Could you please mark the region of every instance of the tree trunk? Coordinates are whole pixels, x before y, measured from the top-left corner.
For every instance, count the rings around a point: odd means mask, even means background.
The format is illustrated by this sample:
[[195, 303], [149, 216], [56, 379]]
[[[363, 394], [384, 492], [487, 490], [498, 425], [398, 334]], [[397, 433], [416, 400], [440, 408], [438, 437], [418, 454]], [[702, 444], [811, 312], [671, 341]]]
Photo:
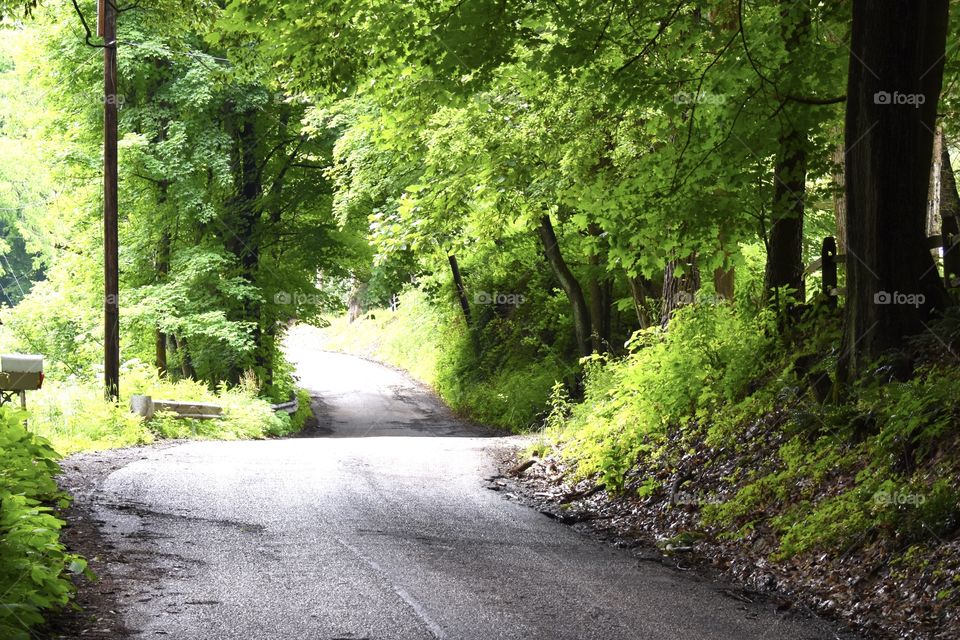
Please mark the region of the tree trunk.
[[458, 300], [468, 327], [472, 325], [472, 320], [471, 311], [464, 284], [457, 260], [454, 254], [448, 254], [448, 261], [450, 266]]
[[[158, 249], [156, 269], [158, 280], [165, 281], [169, 273], [170, 263], [171, 240], [170, 236], [167, 232], [163, 232], [160, 241]], [[158, 373], [161, 377], [167, 375], [168, 371], [167, 342], [167, 336], [159, 327], [155, 327], [155, 363]], [[162, 191], [165, 195], [165, 186]]]
[[848, 218], [847, 239], [847, 299], [842, 359], [840, 365], [841, 379], [864, 372], [868, 365], [888, 349], [900, 346], [904, 337], [923, 331], [932, 314], [950, 303], [925, 242], [926, 204], [936, 113], [942, 82], [949, 1], [905, 2], [898, 0], [854, 0], [846, 118], [846, 165]]
[[[792, 290], [797, 300], [804, 300], [803, 230], [806, 189], [808, 132], [797, 127], [796, 120], [790, 113], [791, 105], [784, 105], [782, 109], [779, 145], [774, 168], [774, 189], [765, 278], [765, 289], [768, 295], [775, 294], [776, 290], [786, 287]], [[781, 0], [781, 29], [785, 42], [787, 58], [780, 72], [788, 77], [785, 84], [790, 85], [794, 84], [789, 77], [791, 61], [809, 29], [809, 11], [803, 11], [795, 24], [789, 17], [791, 6], [798, 5], [792, 0]]]
[[960, 275], [960, 247], [956, 246], [960, 238], [960, 199], [948, 149], [946, 144], [941, 144], [940, 216], [942, 223], [942, 232], [945, 236], [944, 269], [944, 277], [948, 286], [954, 286]]
[[[943, 137], [942, 130], [939, 126], [935, 132], [928, 190], [926, 228], [926, 233], [928, 237], [939, 235], [941, 231], [941, 194], [942, 190], [941, 181], [941, 160], [943, 145]], [[934, 259], [937, 260], [939, 249], [931, 249]]]
[[832, 156], [833, 164], [833, 179], [834, 195], [833, 199], [835, 224], [836, 228], [834, 236], [837, 246], [841, 253], [845, 253], [846, 237], [846, 221], [847, 211], [845, 187], [846, 183], [844, 160], [844, 145], [841, 141], [835, 148]]
[[[263, 186], [258, 168], [258, 139], [255, 126], [256, 112], [249, 111], [238, 116], [240, 120], [234, 133], [233, 164], [236, 192], [229, 202], [230, 221], [225, 223], [230, 232], [227, 236], [229, 249], [238, 259], [241, 277], [251, 286], [256, 286], [260, 259], [259, 227], [263, 212], [262, 207]], [[252, 296], [243, 305], [241, 320], [253, 323], [254, 365], [264, 371], [269, 368], [269, 357], [263, 351], [263, 332], [262, 303]], [[230, 372], [230, 381], [239, 382], [242, 372], [239, 368]]]
[[733, 301], [735, 294], [735, 268], [731, 266], [728, 268], [717, 268], [714, 272], [714, 288], [719, 299]]
[[365, 283], [358, 284], [350, 295], [348, 302], [348, 319], [351, 324], [363, 315], [363, 301], [369, 286]]
[[786, 125], [790, 128], [782, 137], [774, 171], [775, 183], [771, 225], [769, 237], [765, 279], [765, 289], [772, 294], [776, 289], [787, 287], [796, 292], [796, 297], [799, 301], [804, 299], [803, 262], [803, 225], [806, 171], [806, 134]]
[[652, 290], [652, 283], [647, 279], [642, 276], [632, 277], [628, 275], [627, 282], [630, 289], [638, 322], [641, 329], [647, 329], [653, 325], [647, 305], [648, 292]]
[[196, 380], [196, 374], [189, 351], [188, 344], [186, 338], [180, 338], [174, 337], [177, 350], [181, 358], [181, 371], [184, 378], [192, 380]]
[[674, 313], [678, 308], [696, 302], [696, 297], [701, 285], [700, 274], [696, 262], [695, 256], [691, 256], [686, 261], [672, 260], [667, 263], [664, 274], [663, 297], [661, 320], [661, 327], [666, 328]]
[[[602, 252], [597, 247], [590, 256], [590, 271], [588, 284], [589, 292], [590, 318], [592, 331], [591, 336], [593, 353], [605, 353], [608, 349], [610, 341], [611, 322], [610, 313], [609, 279], [604, 268]], [[599, 226], [591, 223], [589, 231], [598, 244], [602, 232]]]
[[577, 346], [580, 355], [585, 357], [591, 355], [591, 326], [589, 312], [581, 286], [568, 267], [562, 255], [554, 229], [549, 214], [541, 217], [538, 234], [541, 241], [546, 259], [571, 305]]

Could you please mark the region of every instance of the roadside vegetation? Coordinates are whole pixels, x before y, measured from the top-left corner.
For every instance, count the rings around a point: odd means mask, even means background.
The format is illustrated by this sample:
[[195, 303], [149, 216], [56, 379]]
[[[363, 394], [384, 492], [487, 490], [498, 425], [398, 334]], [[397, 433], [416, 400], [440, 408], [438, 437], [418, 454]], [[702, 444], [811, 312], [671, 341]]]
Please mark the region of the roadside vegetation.
[[[68, 606], [77, 587], [92, 577], [83, 558], [70, 554], [59, 540], [70, 498], [56, 484], [61, 456], [172, 439], [229, 439], [277, 437], [300, 431], [310, 412], [310, 397], [299, 389], [279, 349], [285, 322], [336, 304], [337, 297], [315, 288], [318, 267], [336, 273], [331, 257], [341, 248], [322, 186], [306, 179], [316, 169], [289, 166], [325, 155], [331, 142], [322, 135], [303, 140], [302, 105], [290, 103], [261, 80], [233, 78], [201, 45], [195, 30], [198, 17], [189, 8], [155, 4], [125, 21], [125, 37], [138, 43], [124, 51], [123, 144], [122, 304], [123, 378], [119, 402], [105, 400], [102, 375], [102, 300], [103, 280], [99, 168], [102, 140], [101, 49], [86, 46], [80, 21], [71, 3], [47, 2], [23, 22], [23, 3], [2, 2], [0, 13], [9, 11], [0, 46], [0, 352], [43, 355], [46, 378], [42, 389], [28, 393], [28, 412], [19, 411], [17, 398], [0, 410], [0, 637], [12, 640], [35, 638], [47, 615]], [[131, 412], [129, 402], [136, 393], [176, 401], [214, 403], [223, 407], [222, 419], [192, 420], [161, 414], [147, 421]], [[275, 412], [271, 405], [289, 400], [298, 394], [301, 408], [293, 415]], [[256, 158], [259, 171], [241, 170], [236, 158]], [[93, 25], [94, 2], [82, 2], [82, 9]], [[269, 215], [269, 225], [253, 222]]]

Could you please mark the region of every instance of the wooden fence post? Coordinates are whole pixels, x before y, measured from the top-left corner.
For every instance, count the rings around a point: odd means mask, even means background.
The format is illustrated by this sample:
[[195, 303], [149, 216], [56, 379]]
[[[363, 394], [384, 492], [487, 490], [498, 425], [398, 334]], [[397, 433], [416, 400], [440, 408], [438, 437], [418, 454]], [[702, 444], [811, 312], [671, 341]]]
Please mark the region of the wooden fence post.
[[837, 272], [837, 264], [836, 260], [837, 248], [834, 237], [829, 236], [823, 239], [821, 254], [822, 290], [829, 307], [834, 308], [837, 306], [837, 297], [834, 292], [838, 285]]

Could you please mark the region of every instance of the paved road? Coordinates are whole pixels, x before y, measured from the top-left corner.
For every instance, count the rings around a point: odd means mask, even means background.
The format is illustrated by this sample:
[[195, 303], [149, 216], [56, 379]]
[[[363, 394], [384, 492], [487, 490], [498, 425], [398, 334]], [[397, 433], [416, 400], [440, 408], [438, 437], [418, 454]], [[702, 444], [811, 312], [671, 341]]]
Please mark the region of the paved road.
[[112, 566], [123, 616], [132, 637], [192, 640], [268, 639], [353, 640], [498, 639], [804, 640], [836, 637], [824, 623], [780, 615], [768, 606], [746, 604], [723, 593], [722, 588], [585, 538], [574, 531], [485, 487], [484, 478], [496, 473], [490, 452], [511, 442], [454, 420], [430, 395], [398, 373], [365, 360], [304, 347], [296, 354], [303, 383], [320, 397], [322, 437], [255, 442], [193, 443], [154, 449], [106, 477], [93, 498], [95, 512], [118, 560]]

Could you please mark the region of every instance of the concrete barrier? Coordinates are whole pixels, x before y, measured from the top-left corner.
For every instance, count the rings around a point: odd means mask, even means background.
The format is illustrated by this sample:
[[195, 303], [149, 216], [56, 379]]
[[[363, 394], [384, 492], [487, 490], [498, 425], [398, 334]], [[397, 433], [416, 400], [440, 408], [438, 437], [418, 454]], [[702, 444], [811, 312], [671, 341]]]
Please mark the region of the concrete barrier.
[[157, 412], [168, 412], [176, 414], [176, 417], [186, 419], [205, 420], [222, 419], [223, 407], [212, 403], [188, 402], [181, 402], [169, 400], [155, 400], [145, 395], [136, 395], [131, 397], [130, 403], [131, 411], [147, 419], [152, 419]]

